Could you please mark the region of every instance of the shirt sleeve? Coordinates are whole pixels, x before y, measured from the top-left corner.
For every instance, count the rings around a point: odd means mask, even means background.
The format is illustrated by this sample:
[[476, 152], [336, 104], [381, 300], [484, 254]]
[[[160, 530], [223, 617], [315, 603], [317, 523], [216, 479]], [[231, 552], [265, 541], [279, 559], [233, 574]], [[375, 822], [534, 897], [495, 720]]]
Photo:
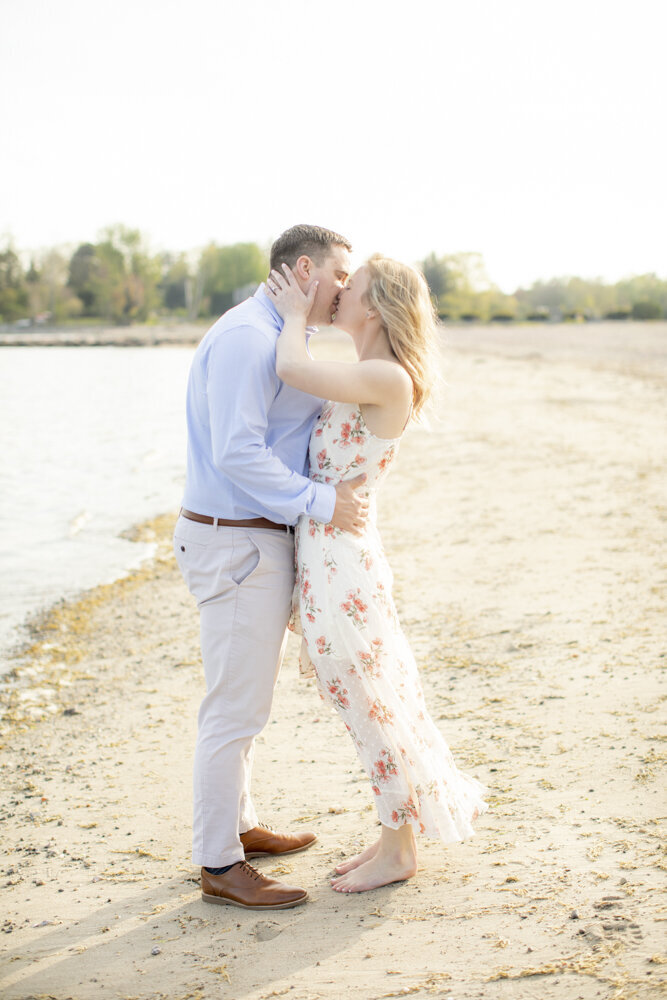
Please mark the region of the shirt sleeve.
[[302, 513], [328, 524], [333, 515], [336, 497], [334, 487], [328, 484], [316, 483], [287, 467], [272, 451], [266, 443], [269, 410], [279, 390], [281, 384], [275, 370], [275, 346], [261, 331], [249, 326], [230, 329], [215, 342], [208, 357], [206, 381], [213, 461], [233, 484], [286, 524], [294, 524]]

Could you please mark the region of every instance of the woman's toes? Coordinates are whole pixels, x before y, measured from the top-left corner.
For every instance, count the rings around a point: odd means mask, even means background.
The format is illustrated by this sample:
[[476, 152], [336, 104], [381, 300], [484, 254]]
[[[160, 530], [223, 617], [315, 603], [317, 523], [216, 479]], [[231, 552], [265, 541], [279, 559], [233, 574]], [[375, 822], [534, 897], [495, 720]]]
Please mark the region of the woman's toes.
[[377, 852], [379, 845], [378, 841], [359, 854], [335, 867], [335, 870], [338, 875], [344, 875], [370, 860]]
[[346, 875], [332, 881], [332, 888], [336, 891], [350, 893], [367, 891], [412, 877], [416, 872], [416, 863], [409, 859], [405, 860], [387, 859], [375, 857], [364, 864], [357, 867]]

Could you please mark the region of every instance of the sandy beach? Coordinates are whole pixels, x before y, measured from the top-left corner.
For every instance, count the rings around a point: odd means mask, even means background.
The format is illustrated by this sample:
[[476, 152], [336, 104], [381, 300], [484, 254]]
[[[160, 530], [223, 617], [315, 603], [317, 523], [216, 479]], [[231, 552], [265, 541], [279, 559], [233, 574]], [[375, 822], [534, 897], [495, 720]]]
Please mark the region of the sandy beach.
[[[258, 860], [262, 872], [309, 888], [310, 902], [294, 910], [260, 913], [202, 903], [190, 852], [190, 778], [197, 709], [203, 691], [196, 610], [171, 556], [172, 511], [136, 532], [160, 543], [155, 560], [121, 582], [98, 588], [44, 616], [2, 688], [2, 921], [0, 992], [4, 998], [234, 1000], [436, 997], [458, 1000], [654, 1000], [665, 990], [666, 860], [660, 818], [665, 816], [665, 499], [667, 324], [642, 324], [609, 334], [527, 328], [519, 332], [456, 328], [448, 332], [439, 418], [429, 430], [410, 427], [380, 502], [380, 526], [394, 572], [397, 607], [420, 664], [428, 705], [460, 765], [488, 785], [490, 807], [472, 841], [452, 847], [421, 841], [419, 874], [411, 881], [346, 898], [327, 885], [335, 863], [377, 837], [373, 797], [346, 731], [297, 671], [297, 642], [290, 640], [269, 724], [258, 741], [254, 792], [263, 819], [274, 828], [312, 828], [320, 838], [313, 849], [282, 861]], [[325, 340], [320, 350], [340, 356], [339, 343]]]

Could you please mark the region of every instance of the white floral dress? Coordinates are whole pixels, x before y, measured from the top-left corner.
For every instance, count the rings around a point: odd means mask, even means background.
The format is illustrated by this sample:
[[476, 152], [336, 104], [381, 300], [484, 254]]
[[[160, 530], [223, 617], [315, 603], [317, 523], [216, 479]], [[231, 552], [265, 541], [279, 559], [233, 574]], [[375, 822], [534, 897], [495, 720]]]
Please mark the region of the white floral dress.
[[303, 635], [301, 665], [303, 673], [315, 673], [323, 699], [335, 707], [350, 733], [371, 783], [381, 824], [396, 829], [409, 821], [419, 833], [448, 842], [457, 842], [473, 834], [472, 821], [486, 809], [483, 785], [458, 770], [448, 746], [427, 711], [414, 657], [399, 624], [392, 596], [393, 579], [376, 525], [375, 495], [398, 449], [399, 439], [380, 439], [370, 432], [357, 405], [327, 402], [313, 431], [310, 444], [310, 478], [331, 484], [366, 472], [371, 515], [361, 538], [302, 515], [296, 529], [296, 583], [291, 628]]

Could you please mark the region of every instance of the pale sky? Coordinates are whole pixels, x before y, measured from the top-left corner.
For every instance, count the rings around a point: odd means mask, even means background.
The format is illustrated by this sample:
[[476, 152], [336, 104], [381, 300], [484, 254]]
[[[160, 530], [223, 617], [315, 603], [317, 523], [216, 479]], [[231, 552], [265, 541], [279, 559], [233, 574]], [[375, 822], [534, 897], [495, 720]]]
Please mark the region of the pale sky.
[[0, 235], [9, 233], [20, 250], [95, 240], [102, 226], [120, 222], [144, 232], [152, 249], [193, 250], [209, 242], [270, 241], [291, 224], [307, 221], [339, 230], [354, 242], [357, 262], [375, 250], [412, 262], [429, 253], [482, 252], [492, 279], [506, 291], [540, 278], [568, 274], [611, 279], [652, 271], [667, 277], [667, 61], [664, 54], [667, 14], [665, 0], [339, 0], [187, 0], [0, 0], [0, 132], [5, 144], [0, 163]]

